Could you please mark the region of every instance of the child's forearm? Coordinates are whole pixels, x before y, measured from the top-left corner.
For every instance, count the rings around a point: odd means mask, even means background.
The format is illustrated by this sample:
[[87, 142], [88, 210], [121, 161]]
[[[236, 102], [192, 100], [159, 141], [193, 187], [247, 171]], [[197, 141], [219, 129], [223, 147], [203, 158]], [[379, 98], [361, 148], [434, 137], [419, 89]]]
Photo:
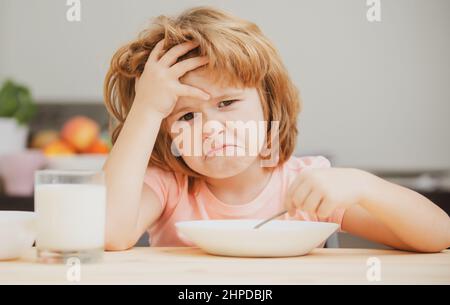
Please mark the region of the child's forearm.
[[105, 173], [107, 188], [107, 212], [106, 235], [106, 243], [126, 243], [130, 236], [134, 235], [139, 212], [140, 200], [145, 172], [150, 158], [163, 117], [163, 115], [158, 112], [150, 110], [144, 103], [135, 100], [125, 122], [118, 138], [113, 147], [103, 168]]
[[423, 196], [411, 190], [389, 182], [368, 173], [369, 177], [369, 182], [366, 194], [360, 204], [364, 208], [372, 215], [382, 222], [401, 240], [413, 249], [422, 252], [437, 252], [450, 247], [450, 218], [444, 211]]

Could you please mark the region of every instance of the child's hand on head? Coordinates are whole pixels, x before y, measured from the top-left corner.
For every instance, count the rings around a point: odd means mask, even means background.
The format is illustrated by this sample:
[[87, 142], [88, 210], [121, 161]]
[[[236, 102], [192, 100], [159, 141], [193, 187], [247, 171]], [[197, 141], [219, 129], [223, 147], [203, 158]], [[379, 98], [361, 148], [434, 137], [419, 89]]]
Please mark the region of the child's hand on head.
[[290, 216], [294, 216], [296, 211], [299, 210], [317, 215], [319, 220], [323, 221], [330, 217], [337, 208], [347, 208], [359, 203], [365, 194], [368, 187], [367, 173], [360, 170], [348, 168], [306, 168], [298, 175], [289, 188], [285, 200], [285, 207], [288, 211]]
[[179, 78], [188, 72], [208, 63], [208, 59], [206, 56], [189, 58], [177, 63], [179, 57], [198, 46], [198, 44], [191, 41], [179, 44], [173, 47], [163, 54], [164, 40], [159, 41], [151, 52], [146, 63], [142, 75], [136, 79], [135, 88], [136, 93], [135, 100], [146, 105], [151, 109], [160, 113], [165, 117], [169, 115], [175, 106], [177, 99], [181, 96], [188, 96], [200, 99], [208, 100], [210, 95], [198, 88], [180, 83]]

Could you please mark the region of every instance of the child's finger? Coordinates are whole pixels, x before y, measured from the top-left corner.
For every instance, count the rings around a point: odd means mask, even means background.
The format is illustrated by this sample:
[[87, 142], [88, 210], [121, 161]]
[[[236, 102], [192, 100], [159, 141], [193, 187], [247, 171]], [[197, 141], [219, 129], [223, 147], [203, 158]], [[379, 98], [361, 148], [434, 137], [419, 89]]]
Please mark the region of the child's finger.
[[148, 61], [152, 61], [154, 62], [158, 61], [159, 58], [162, 53], [165, 39], [163, 39], [159, 41], [152, 50], [149, 56]]
[[296, 210], [301, 208], [304, 202], [311, 192], [312, 190], [311, 186], [306, 180], [298, 185], [293, 195], [293, 199], [294, 207]]
[[178, 96], [187, 96], [204, 100], [209, 100], [210, 98], [209, 94], [198, 88], [191, 86], [182, 84], [182, 85], [179, 86], [180, 90], [179, 88]]
[[302, 210], [311, 214], [316, 214], [317, 207], [319, 206], [320, 202], [322, 199], [322, 195], [320, 192], [313, 190], [308, 196], [304, 202], [303, 206], [301, 208]]
[[288, 189], [285, 196], [284, 201], [284, 206], [286, 210], [288, 210], [290, 216], [293, 216], [295, 211], [295, 206], [292, 199], [293, 199], [293, 195], [299, 183], [299, 179], [297, 177], [291, 184]]
[[330, 217], [334, 209], [334, 206], [331, 201], [330, 201], [325, 198], [323, 201], [322, 199], [322, 201], [317, 209], [317, 215], [321, 221], [323, 221]]
[[173, 66], [171, 65], [175, 64], [179, 57], [183, 55], [189, 51], [195, 48], [199, 45], [197, 42], [189, 41], [174, 46], [165, 53], [161, 58], [159, 62], [164, 65], [168, 67]]
[[286, 199], [284, 201], [284, 209], [288, 211], [288, 215], [292, 217], [293, 216], [295, 215], [295, 206], [293, 202], [291, 197], [290, 196], [286, 196]]
[[170, 69], [175, 75], [178, 79], [189, 71], [193, 70], [208, 63], [209, 59], [206, 55], [202, 57], [196, 57], [187, 59], [173, 65]]

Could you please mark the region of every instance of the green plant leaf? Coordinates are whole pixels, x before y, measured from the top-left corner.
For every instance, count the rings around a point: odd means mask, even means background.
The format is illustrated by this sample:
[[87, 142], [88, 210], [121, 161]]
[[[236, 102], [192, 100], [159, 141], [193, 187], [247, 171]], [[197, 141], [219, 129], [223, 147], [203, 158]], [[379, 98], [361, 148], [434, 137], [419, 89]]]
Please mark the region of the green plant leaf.
[[16, 84], [10, 80], [6, 80], [0, 92], [0, 116], [7, 117], [13, 117], [17, 120], [19, 124], [25, 124], [29, 122], [34, 117], [36, 113], [37, 107], [32, 98], [30, 90], [25, 86]]
[[0, 92], [0, 117], [12, 117], [19, 107], [19, 103], [17, 99], [16, 98], [16, 88], [13, 82], [9, 80], [5, 81]]

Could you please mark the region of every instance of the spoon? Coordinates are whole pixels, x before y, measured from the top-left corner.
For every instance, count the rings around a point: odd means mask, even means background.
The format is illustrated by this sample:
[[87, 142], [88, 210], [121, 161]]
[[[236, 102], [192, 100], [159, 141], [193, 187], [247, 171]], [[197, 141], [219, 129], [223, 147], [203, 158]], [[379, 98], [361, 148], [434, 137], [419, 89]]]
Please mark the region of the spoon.
[[263, 225], [272, 220], [288, 212], [288, 210], [284, 210], [280, 212], [278, 212], [278, 213], [263, 221], [254, 226], [254, 229], [258, 229], [259, 228]]

